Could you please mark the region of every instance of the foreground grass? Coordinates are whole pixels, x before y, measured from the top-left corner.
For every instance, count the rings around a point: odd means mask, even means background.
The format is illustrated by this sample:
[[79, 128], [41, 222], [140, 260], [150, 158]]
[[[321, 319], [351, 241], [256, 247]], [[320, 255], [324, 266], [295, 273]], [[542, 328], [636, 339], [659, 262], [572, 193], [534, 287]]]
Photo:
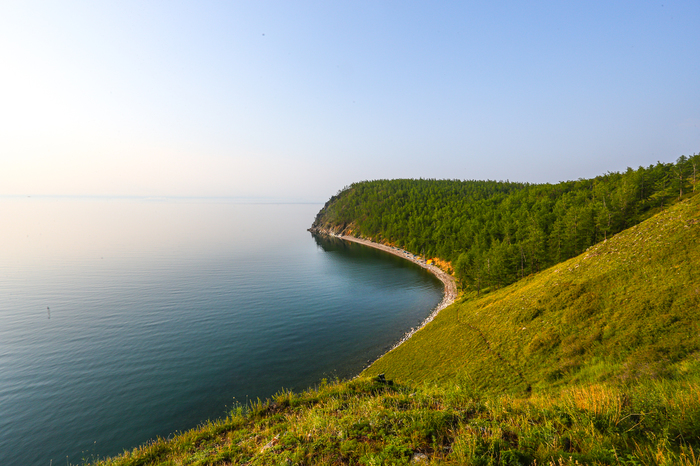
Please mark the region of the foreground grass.
[[348, 382], [324, 384], [316, 389], [297, 394], [286, 392], [233, 413], [226, 419], [208, 423], [168, 441], [161, 439], [116, 458], [97, 463], [105, 466], [166, 465], [291, 464], [321, 465], [348, 464], [439, 464], [510, 465], [526, 464], [559, 465], [591, 464], [700, 465], [700, 386], [694, 382], [667, 381], [651, 382], [626, 388], [597, 385], [566, 389], [554, 395], [533, 395], [527, 398], [492, 395], [483, 397], [466, 387], [425, 385], [418, 388], [381, 382], [376, 379], [363, 378]]

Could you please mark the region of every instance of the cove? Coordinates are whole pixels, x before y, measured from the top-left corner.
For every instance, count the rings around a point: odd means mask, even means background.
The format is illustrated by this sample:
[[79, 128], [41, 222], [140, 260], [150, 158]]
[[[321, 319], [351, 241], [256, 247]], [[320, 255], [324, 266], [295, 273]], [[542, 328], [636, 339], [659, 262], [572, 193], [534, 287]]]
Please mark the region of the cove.
[[306, 231], [322, 204], [244, 204], [219, 200], [68, 199], [0, 199], [5, 222], [0, 230], [0, 241], [9, 246], [0, 250], [0, 459], [0, 464], [73, 464], [97, 456], [114, 455], [155, 438], [191, 428], [208, 419], [224, 416], [234, 405], [269, 396], [282, 389], [303, 390], [329, 377], [351, 378], [426, 317], [442, 298], [443, 286], [431, 273], [405, 260], [365, 246], [315, 237]]

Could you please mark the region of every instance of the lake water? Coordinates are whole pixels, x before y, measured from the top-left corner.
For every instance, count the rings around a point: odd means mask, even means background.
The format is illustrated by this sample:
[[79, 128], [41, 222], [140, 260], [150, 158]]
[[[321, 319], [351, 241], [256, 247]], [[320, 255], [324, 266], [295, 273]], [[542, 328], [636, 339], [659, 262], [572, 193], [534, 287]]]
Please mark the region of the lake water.
[[442, 284], [424, 269], [397, 257], [356, 244], [316, 239], [307, 232], [321, 204], [245, 204], [212, 200], [185, 200], [0, 198], [0, 424], [0, 465], [59, 465], [105, 455], [114, 455], [155, 438], [193, 427], [207, 419], [223, 417], [235, 404], [270, 396], [282, 388], [302, 390], [326, 377], [350, 378], [426, 317], [442, 298]]

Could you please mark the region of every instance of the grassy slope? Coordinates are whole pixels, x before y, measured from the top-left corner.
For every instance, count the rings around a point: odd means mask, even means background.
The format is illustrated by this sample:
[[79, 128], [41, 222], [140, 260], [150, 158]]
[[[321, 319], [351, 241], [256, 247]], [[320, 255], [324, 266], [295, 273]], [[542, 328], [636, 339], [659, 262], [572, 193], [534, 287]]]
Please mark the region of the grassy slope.
[[[168, 440], [160, 440], [102, 463], [110, 465], [317, 464], [407, 464], [424, 459], [433, 464], [515, 465], [520, 464], [645, 464], [649, 465], [700, 464], [700, 365], [698, 355], [699, 338], [696, 323], [700, 308], [700, 195], [586, 251], [583, 255], [500, 291], [453, 305], [408, 342], [379, 360], [357, 380], [327, 384], [300, 394], [284, 393], [231, 414], [228, 418], [206, 424]], [[368, 377], [381, 372], [398, 382], [390, 385]]]
[[524, 392], [530, 384], [534, 390], [578, 383], [613, 381], [632, 381], [637, 378], [673, 378], [698, 369], [700, 342], [698, 322], [700, 315], [700, 195], [666, 211], [589, 249], [586, 253], [522, 281], [478, 299], [468, 299], [443, 311], [433, 323], [418, 333], [408, 342], [381, 359], [365, 372], [367, 376], [383, 373], [402, 382], [455, 380], [477, 386], [482, 390]]
[[246, 413], [234, 412], [227, 419], [211, 422], [168, 440], [160, 440], [101, 463], [106, 466], [177, 465], [303, 465], [364, 464], [515, 465], [534, 464], [555, 466], [589, 464], [698, 465], [700, 422], [700, 389], [697, 384], [680, 384], [676, 382], [646, 382], [623, 391], [598, 385], [567, 389], [550, 396], [534, 394], [527, 398], [500, 396], [482, 397], [465, 388], [454, 385], [413, 387], [382, 384], [367, 378], [327, 385], [299, 394], [281, 393], [270, 401], [253, 405]]

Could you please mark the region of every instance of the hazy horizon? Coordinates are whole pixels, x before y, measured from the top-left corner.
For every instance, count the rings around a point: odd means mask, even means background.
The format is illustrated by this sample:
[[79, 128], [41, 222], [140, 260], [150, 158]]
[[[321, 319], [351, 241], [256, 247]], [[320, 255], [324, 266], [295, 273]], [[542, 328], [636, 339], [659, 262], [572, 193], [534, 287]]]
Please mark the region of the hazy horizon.
[[357, 181], [395, 178], [483, 179], [554, 183], [664, 162], [700, 151], [700, 88], [696, 81], [700, 64], [700, 4], [690, 1], [656, 3], [590, 2], [583, 4], [457, 3], [429, 5], [418, 2], [256, 2], [244, 3], [136, 2], [72, 3], [41, 1], [7, 2], [0, 6], [0, 55], [6, 71], [0, 78], [0, 195], [239, 198], [321, 203], [345, 186]]

